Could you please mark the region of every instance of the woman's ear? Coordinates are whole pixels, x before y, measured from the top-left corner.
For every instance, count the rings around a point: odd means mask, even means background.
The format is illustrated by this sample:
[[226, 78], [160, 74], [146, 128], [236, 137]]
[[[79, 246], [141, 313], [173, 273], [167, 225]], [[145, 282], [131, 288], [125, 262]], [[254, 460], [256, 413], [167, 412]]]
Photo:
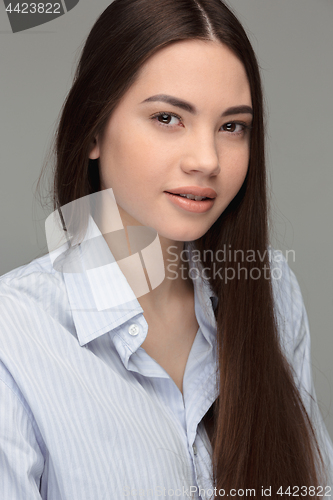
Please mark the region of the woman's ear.
[[92, 142], [90, 151], [89, 156], [90, 159], [98, 159], [100, 155], [100, 150], [99, 145], [98, 138], [94, 138]]

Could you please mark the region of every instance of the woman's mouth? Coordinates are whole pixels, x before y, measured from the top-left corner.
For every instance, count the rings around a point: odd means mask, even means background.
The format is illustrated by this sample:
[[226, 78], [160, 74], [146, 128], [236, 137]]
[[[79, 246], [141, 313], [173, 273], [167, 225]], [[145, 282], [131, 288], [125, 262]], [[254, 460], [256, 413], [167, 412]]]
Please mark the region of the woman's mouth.
[[195, 213], [202, 213], [206, 212], [211, 209], [214, 203], [215, 199], [207, 197], [190, 194], [184, 194], [180, 193], [178, 194], [165, 191], [165, 193], [170, 201], [170, 202], [184, 210]]
[[180, 194], [172, 193], [175, 194], [178, 196], [184, 197], [188, 199], [193, 199], [191, 200], [199, 201], [207, 199], [210, 199], [207, 197], [197, 196], [190, 194]]

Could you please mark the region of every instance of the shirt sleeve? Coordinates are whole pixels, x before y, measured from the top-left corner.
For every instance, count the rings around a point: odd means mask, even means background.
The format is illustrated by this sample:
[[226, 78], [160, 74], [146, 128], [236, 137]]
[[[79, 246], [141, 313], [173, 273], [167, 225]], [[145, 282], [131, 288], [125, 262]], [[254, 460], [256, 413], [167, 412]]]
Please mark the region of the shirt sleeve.
[[329, 495], [325, 496], [325, 490], [323, 493], [323, 498], [333, 498], [333, 449], [332, 442], [327, 430], [318, 406], [312, 375], [311, 358], [311, 340], [308, 319], [301, 292], [298, 282], [295, 275], [288, 265], [285, 259], [281, 260], [283, 283], [280, 282], [279, 297], [282, 309], [280, 311], [281, 315], [284, 319], [279, 325], [283, 327], [286, 353], [293, 370], [296, 384], [301, 396], [303, 402], [314, 428], [325, 466], [326, 478], [325, 485], [332, 488], [326, 491]]
[[[0, 498], [6, 500], [41, 500], [42, 497], [39, 490], [41, 478], [44, 466], [44, 458], [36, 438], [33, 421], [31, 416], [18, 395], [14, 392], [9, 383], [0, 378], [0, 494]], [[5, 368], [1, 365], [0, 375]]]

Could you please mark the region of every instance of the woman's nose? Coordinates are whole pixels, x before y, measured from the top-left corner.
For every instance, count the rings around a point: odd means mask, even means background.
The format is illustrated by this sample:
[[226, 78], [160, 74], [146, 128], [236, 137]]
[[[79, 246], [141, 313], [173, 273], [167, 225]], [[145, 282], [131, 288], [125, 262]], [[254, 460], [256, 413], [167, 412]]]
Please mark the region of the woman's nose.
[[186, 154], [182, 157], [181, 167], [184, 172], [188, 173], [197, 172], [209, 176], [216, 176], [220, 171], [219, 157], [214, 138], [211, 134], [201, 134], [194, 135], [187, 143], [186, 148]]

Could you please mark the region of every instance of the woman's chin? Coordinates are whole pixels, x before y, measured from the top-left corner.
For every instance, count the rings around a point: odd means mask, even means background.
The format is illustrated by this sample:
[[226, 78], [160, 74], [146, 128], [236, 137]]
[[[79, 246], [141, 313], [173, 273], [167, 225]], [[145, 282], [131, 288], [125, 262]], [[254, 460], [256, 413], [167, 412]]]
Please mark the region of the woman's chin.
[[180, 230], [176, 231], [174, 230], [158, 232], [160, 239], [166, 239], [172, 241], [178, 241], [185, 242], [194, 241], [200, 238], [206, 233], [208, 229], [200, 231], [196, 228], [192, 230], [193, 231], [186, 229], [188, 230]]

